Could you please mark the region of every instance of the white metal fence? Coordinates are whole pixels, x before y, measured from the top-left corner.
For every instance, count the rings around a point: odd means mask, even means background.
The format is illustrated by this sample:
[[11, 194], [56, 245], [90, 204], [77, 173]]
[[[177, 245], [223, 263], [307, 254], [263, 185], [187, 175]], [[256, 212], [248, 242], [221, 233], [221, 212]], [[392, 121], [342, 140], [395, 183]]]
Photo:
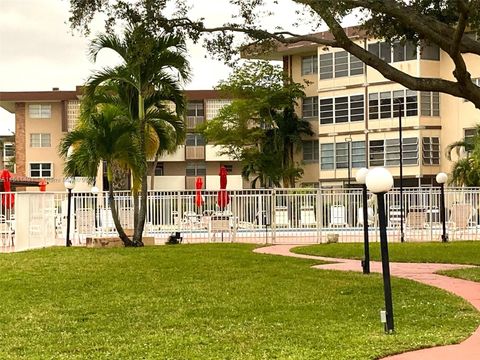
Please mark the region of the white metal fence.
[[[283, 243], [304, 244], [332, 241], [347, 242], [363, 242], [362, 189], [293, 189], [229, 190], [229, 203], [224, 209], [218, 206], [218, 191], [201, 190], [201, 206], [197, 206], [197, 191], [151, 191], [148, 195], [147, 219], [144, 236], [153, 236], [157, 243], [164, 243], [171, 234], [178, 232], [185, 243], [214, 242], [237, 242], [279, 244]], [[10, 251], [64, 244], [67, 225], [67, 193], [3, 193], [0, 211], [0, 251]], [[400, 194], [398, 188], [388, 192], [386, 202], [387, 206], [388, 238], [391, 242], [400, 242], [402, 218], [405, 241], [440, 241], [442, 226], [440, 219], [440, 188], [408, 188], [403, 190], [403, 214], [400, 208]], [[73, 192], [71, 214], [71, 238], [75, 246], [85, 244], [87, 237], [117, 236], [106, 192], [97, 194]], [[445, 194], [447, 229], [450, 240], [477, 240], [480, 236], [480, 188], [446, 188]], [[115, 201], [122, 225], [126, 229], [133, 229], [133, 200], [130, 192], [115, 192]], [[376, 196], [368, 194], [368, 222], [370, 226], [370, 241], [379, 241]], [[4, 206], [9, 201], [7, 197], [13, 195], [15, 199], [14, 206]]]

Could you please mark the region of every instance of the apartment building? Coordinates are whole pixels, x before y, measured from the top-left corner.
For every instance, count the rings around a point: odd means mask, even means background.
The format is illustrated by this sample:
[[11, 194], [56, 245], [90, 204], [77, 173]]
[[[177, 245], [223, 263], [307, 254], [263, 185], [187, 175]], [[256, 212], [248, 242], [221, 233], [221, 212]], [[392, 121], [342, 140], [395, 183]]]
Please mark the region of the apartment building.
[[[78, 86], [75, 91], [61, 91], [55, 88], [51, 91], [31, 92], [0, 92], [0, 106], [15, 115], [15, 133], [16, 171], [17, 175], [40, 179], [44, 178], [49, 182], [47, 189], [53, 191], [64, 190], [63, 162], [58, 153], [58, 145], [64, 134], [74, 128], [79, 117], [81, 90]], [[199, 124], [215, 117], [220, 109], [231, 101], [223, 99], [217, 91], [209, 90], [186, 90], [185, 94], [188, 102], [186, 119], [187, 133], [185, 144], [179, 147], [175, 153], [160, 158], [155, 170], [155, 189], [194, 189], [196, 177], [202, 177], [204, 189], [219, 189], [219, 166], [226, 166], [228, 173], [228, 189], [241, 189], [244, 185], [241, 175], [240, 164], [232, 159], [219, 155], [219, 147], [207, 145], [201, 135], [195, 132], [195, 127]], [[96, 184], [101, 190], [107, 186], [103, 168], [99, 169]], [[91, 186], [77, 177], [75, 191], [89, 191]]]
[[[480, 111], [467, 101], [444, 94], [412, 91], [383, 77], [378, 71], [365, 65], [358, 59], [342, 49], [329, 48], [313, 43], [303, 42], [298, 44], [280, 47], [274, 52], [257, 56], [263, 59], [283, 61], [284, 68], [297, 83], [307, 80], [306, 95], [300, 102], [298, 108], [299, 115], [310, 121], [315, 132], [315, 136], [303, 142], [303, 150], [298, 160], [303, 161], [305, 173], [301, 181], [302, 185], [317, 186], [334, 186], [347, 184], [350, 180], [353, 184], [356, 170], [362, 167], [386, 166], [392, 173], [397, 183], [400, 174], [399, 117], [399, 108], [401, 108], [403, 169], [404, 186], [433, 185], [435, 176], [440, 171], [449, 172], [453, 164], [445, 158], [445, 148], [451, 143], [471, 134], [473, 127], [480, 122]], [[347, 34], [359, 45], [380, 57], [395, 67], [414, 76], [423, 77], [437, 77], [453, 80], [453, 64], [448, 55], [435, 46], [426, 46], [419, 48], [410, 43], [393, 45], [366, 37], [356, 28], [346, 28]], [[468, 54], [464, 58], [475, 82], [480, 86], [480, 57]], [[324, 39], [332, 36], [329, 32], [314, 34]]]

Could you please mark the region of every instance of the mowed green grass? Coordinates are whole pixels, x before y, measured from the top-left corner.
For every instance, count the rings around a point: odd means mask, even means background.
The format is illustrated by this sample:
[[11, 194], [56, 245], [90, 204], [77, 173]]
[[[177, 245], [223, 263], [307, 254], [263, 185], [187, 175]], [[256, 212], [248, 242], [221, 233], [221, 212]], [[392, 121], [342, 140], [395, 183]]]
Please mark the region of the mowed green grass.
[[383, 308], [383, 290], [381, 276], [310, 269], [314, 261], [251, 253], [254, 247], [246, 245], [209, 244], [205, 245], [185, 245], [124, 249], [53, 248], [21, 253], [0, 255], [0, 359], [360, 359], [371, 359], [416, 348], [458, 342], [473, 332], [480, 323], [479, 313], [463, 300], [440, 290], [403, 279], [392, 279], [396, 331], [395, 335], [384, 335], [378, 312]]
[[[457, 241], [445, 243], [440, 242], [404, 243], [389, 243], [389, 255], [390, 261], [397, 262], [445, 263], [454, 264], [466, 264], [480, 266], [480, 241]], [[363, 243], [338, 243], [334, 244], [326, 244], [298, 247], [291, 250], [296, 253], [330, 257], [357, 259], [363, 259], [364, 255], [364, 248]], [[443, 271], [438, 273], [450, 276], [480, 282], [480, 267], [474, 268]], [[380, 243], [370, 243], [370, 254], [371, 260], [380, 261]]]

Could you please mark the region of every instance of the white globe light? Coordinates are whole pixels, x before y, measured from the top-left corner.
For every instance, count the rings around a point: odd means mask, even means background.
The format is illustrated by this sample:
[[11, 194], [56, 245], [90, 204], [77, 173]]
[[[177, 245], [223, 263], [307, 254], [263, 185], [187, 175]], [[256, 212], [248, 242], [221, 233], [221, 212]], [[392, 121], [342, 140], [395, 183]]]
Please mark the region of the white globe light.
[[91, 193], [96, 194], [99, 192], [99, 188], [95, 185], [93, 187], [92, 185], [91, 192]]
[[443, 172], [441, 172], [436, 175], [436, 182], [440, 184], [445, 184], [448, 178], [447, 174]]
[[65, 188], [70, 190], [74, 188], [75, 184], [74, 183], [71, 179], [66, 179], [64, 182], [64, 184]]
[[366, 185], [368, 189], [372, 192], [377, 194], [380, 193], [386, 193], [392, 188], [394, 183], [393, 178], [390, 172], [386, 169], [381, 167], [376, 167], [378, 168], [370, 169], [366, 177]]
[[365, 184], [367, 173], [368, 175], [369, 170], [366, 168], [362, 168], [358, 170], [355, 177], [357, 182], [357, 183], [361, 184]]
[[70, 146], [67, 151], [67, 155], [66, 158], [69, 159], [73, 153], [74, 151], [74, 150], [73, 146]]

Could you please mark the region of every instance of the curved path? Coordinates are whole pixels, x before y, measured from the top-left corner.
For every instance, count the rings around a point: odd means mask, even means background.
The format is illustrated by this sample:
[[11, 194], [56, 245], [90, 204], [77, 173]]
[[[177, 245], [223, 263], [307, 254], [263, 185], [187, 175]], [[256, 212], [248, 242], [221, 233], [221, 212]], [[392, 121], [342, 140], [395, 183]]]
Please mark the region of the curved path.
[[[411, 263], [395, 263], [391, 262], [390, 267], [391, 275], [416, 281], [443, 289], [459, 296], [470, 302], [476, 309], [480, 310], [480, 283], [434, 274], [438, 271], [469, 267], [468, 265]], [[444, 360], [448, 359], [457, 360], [480, 360], [480, 326], [468, 339], [459, 344], [443, 346], [413, 351], [384, 358], [390, 360]], [[298, 245], [274, 245], [253, 250], [258, 253], [288, 256], [294, 257], [327, 261], [335, 261], [335, 263], [316, 265], [312, 267], [322, 269], [348, 271], [361, 271], [360, 260], [355, 260], [332, 258], [299, 254], [292, 253], [290, 250]], [[371, 271], [381, 273], [381, 262], [371, 262]]]

